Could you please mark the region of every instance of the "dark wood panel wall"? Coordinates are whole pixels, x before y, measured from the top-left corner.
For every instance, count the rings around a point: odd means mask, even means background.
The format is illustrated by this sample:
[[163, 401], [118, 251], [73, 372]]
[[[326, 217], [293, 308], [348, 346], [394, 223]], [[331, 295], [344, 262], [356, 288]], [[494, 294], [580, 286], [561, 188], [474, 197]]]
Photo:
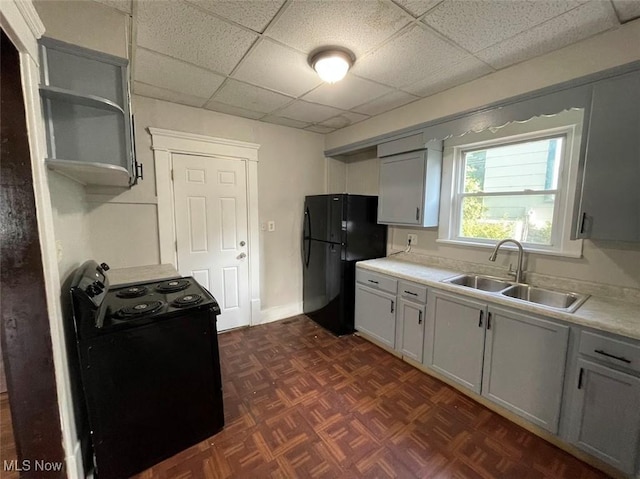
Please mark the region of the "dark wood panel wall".
[[[55, 377], [40, 244], [38, 232], [30, 156], [21, 80], [19, 53], [2, 30], [0, 62], [1, 84], [0, 94], [1, 106], [0, 185], [0, 314], [0, 330], [14, 431], [19, 463], [7, 466], [21, 468], [21, 478], [58, 478], [66, 477]], [[57, 471], [43, 470], [54, 467]]]

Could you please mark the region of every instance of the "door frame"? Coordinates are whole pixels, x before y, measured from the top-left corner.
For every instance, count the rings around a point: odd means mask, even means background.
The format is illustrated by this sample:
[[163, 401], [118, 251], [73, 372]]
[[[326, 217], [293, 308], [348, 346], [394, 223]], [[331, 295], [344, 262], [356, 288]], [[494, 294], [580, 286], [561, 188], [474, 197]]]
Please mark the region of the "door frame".
[[175, 219], [174, 188], [172, 173], [172, 164], [176, 154], [194, 155], [216, 159], [242, 161], [246, 162], [248, 247], [248, 272], [249, 278], [250, 325], [261, 324], [260, 281], [260, 254], [259, 237], [260, 233], [258, 211], [258, 154], [259, 144], [164, 129], [147, 127], [151, 137], [156, 181], [160, 262], [171, 264], [177, 269], [177, 261]]
[[[43, 160], [46, 155], [46, 133], [39, 94], [40, 66], [37, 41], [44, 34], [45, 29], [31, 1], [27, 0], [16, 1], [3, 1], [0, 10], [0, 24], [20, 54], [20, 63], [33, 181], [33, 186], [37, 220], [42, 258], [42, 264], [49, 321], [62, 442], [65, 456], [65, 466], [67, 477], [71, 479], [84, 477], [81, 446], [77, 436], [66, 350], [61, 297], [61, 285], [58, 266], [52, 208], [48, 180], [48, 173]], [[7, 378], [9, 389], [12, 382]]]

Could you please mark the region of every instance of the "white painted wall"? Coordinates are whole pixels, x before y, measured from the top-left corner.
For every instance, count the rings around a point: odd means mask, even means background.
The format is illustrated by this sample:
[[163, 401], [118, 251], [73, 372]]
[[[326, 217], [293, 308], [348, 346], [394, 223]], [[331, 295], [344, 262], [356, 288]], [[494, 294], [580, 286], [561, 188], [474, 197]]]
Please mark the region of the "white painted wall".
[[124, 267], [159, 263], [156, 196], [151, 138], [146, 128], [153, 127], [176, 130], [261, 144], [258, 152], [259, 218], [261, 224], [273, 219], [277, 225], [274, 232], [261, 231], [260, 239], [261, 269], [261, 300], [263, 311], [270, 318], [284, 317], [301, 312], [302, 290], [301, 248], [302, 214], [305, 195], [325, 193], [325, 165], [323, 136], [315, 133], [289, 128], [138, 96], [134, 96], [133, 110], [135, 115], [136, 139], [138, 161], [144, 165], [145, 179], [129, 191], [119, 192], [107, 188], [91, 190], [89, 220], [91, 239], [96, 257], [114, 267]]
[[84, 187], [78, 183], [59, 174], [49, 170], [48, 175], [49, 190], [52, 202], [52, 208], [60, 282], [64, 285], [65, 281], [82, 262], [89, 259], [93, 259], [93, 255], [89, 232], [90, 228], [86, 216], [89, 209], [85, 198]]
[[34, 0], [34, 5], [46, 28], [45, 36], [106, 53], [121, 57], [128, 58], [128, 53], [130, 22], [130, 17], [122, 12], [96, 2], [85, 0], [78, 1], [60, 0]]

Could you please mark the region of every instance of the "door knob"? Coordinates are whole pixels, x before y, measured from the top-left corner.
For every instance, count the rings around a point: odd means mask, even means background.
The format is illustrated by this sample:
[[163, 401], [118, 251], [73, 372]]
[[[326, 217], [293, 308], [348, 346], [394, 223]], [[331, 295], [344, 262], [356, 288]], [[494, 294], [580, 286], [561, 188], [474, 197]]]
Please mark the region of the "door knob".
[[242, 259], [246, 257], [246, 255], [243, 251], [243, 253], [240, 253], [237, 257], [237, 259]]
[[246, 244], [246, 242], [245, 241], [241, 241], [240, 244], [240, 246], [245, 246]]

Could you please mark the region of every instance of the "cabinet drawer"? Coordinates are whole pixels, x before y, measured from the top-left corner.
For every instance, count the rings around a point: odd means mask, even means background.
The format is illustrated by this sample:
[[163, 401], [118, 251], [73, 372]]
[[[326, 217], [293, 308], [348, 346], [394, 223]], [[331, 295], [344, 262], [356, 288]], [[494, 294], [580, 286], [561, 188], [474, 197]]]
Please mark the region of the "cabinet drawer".
[[584, 355], [596, 358], [609, 364], [634, 370], [640, 372], [640, 345], [635, 345], [582, 330], [581, 335], [579, 352]]
[[356, 278], [357, 281], [370, 287], [391, 293], [396, 295], [397, 289], [397, 280], [383, 275], [361, 269], [357, 269]]
[[400, 281], [398, 287], [398, 292], [402, 298], [411, 300], [417, 302], [422, 303], [426, 303], [427, 297], [427, 288], [424, 286], [409, 282], [404, 281]]

